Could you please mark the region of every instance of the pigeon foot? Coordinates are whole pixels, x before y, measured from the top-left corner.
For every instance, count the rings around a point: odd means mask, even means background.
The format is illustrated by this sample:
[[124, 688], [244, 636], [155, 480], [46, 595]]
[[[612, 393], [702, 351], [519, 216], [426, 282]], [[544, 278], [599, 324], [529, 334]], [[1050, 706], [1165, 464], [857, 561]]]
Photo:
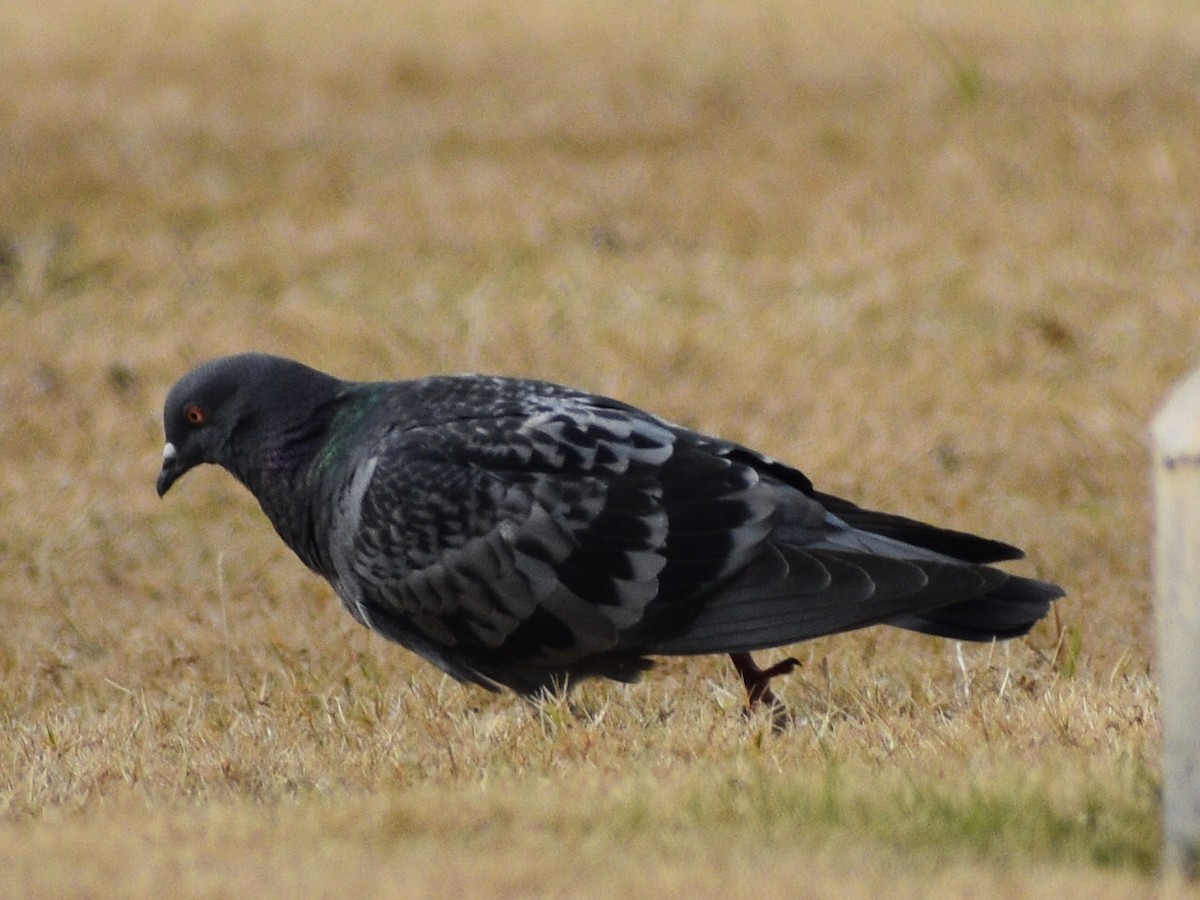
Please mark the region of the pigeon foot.
[[790, 673], [800, 665], [800, 661], [792, 656], [764, 669], [758, 666], [749, 652], [739, 652], [729, 654], [734, 666], [740, 676], [747, 691], [747, 713], [751, 712], [760, 702], [770, 707], [775, 731], [783, 730], [790, 723], [791, 718], [784, 704], [770, 688], [770, 682], [773, 678]]

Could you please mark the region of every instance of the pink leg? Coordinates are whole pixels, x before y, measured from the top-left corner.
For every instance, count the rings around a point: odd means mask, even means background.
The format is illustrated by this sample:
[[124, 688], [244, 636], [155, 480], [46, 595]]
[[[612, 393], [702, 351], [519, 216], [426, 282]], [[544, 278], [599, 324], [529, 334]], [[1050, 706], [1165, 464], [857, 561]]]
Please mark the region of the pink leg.
[[729, 654], [734, 666], [740, 676], [747, 691], [748, 697], [747, 705], [750, 709], [760, 702], [779, 710], [783, 709], [782, 703], [770, 688], [771, 679], [791, 672], [801, 664], [797, 658], [787, 658], [765, 669], [759, 668], [748, 651]]

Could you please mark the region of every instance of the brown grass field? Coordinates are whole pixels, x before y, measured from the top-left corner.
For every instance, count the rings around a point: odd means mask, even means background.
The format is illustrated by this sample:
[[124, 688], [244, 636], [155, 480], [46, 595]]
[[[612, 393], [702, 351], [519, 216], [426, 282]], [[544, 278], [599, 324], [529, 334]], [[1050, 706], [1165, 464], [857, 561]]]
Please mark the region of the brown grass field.
[[[0, 896], [629, 896], [814, 897], [1145, 896], [1158, 888], [1159, 727], [1150, 589], [1147, 424], [1167, 389], [1200, 359], [1200, 10], [1191, 0], [689, 2], [679, 4], [422, 0], [406, 2], [7, 0], [0, 49]], [[862, 503], [1006, 539], [1030, 552], [1014, 570], [1060, 581], [1070, 595], [1027, 640], [987, 648], [877, 629], [792, 647], [805, 666], [779, 687], [799, 722], [785, 734], [741, 715], [740, 687], [725, 658], [667, 661], [637, 687], [587, 683], [567, 700], [537, 705], [464, 687], [356, 625], [278, 540], [247, 493], [217, 469], [192, 474], [162, 503], [155, 496], [163, 394], [196, 361], [251, 347], [283, 353], [345, 376], [376, 378], [471, 370], [536, 375], [612, 394], [799, 464], [822, 488]]]

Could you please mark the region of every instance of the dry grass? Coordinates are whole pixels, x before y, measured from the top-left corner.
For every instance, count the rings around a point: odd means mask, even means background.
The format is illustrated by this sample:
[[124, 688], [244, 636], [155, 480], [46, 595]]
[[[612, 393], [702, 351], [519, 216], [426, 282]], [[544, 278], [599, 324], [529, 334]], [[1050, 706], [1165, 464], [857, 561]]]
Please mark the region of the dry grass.
[[[457, 2], [299, 4], [11, 0], [0, 37], [0, 352], [0, 893], [7, 895], [376, 893], [854, 895], [1145, 895], [1156, 859], [1157, 711], [1149, 599], [1146, 423], [1168, 386], [1194, 364], [1200, 340], [1200, 12], [1183, 0], [995, 4], [926, 2], [621, 4]], [[595, 684], [540, 710], [459, 686], [358, 628], [279, 543], [245, 494], [218, 471], [192, 474], [163, 506], [154, 496], [163, 392], [194, 361], [251, 346], [288, 354], [344, 375], [370, 377], [475, 369], [539, 375], [611, 393], [799, 463], [826, 491], [1007, 539], [1031, 550], [1020, 570], [1058, 579], [1071, 595], [1026, 642], [989, 650], [879, 631], [800, 646], [806, 668], [782, 688], [804, 722], [785, 736], [740, 718], [735, 682], [721, 660], [672, 661], [634, 689]]]

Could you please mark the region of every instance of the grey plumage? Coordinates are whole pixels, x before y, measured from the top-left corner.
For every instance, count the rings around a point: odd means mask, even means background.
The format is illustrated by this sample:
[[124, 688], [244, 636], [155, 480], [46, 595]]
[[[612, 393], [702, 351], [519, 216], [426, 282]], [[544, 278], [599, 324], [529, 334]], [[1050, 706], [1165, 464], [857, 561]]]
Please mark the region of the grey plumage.
[[348, 383], [282, 358], [246, 353], [209, 362], [180, 379], [167, 396], [163, 418], [167, 441], [157, 489], [160, 495], [197, 463], [221, 464], [251, 490], [281, 537], [309, 568], [326, 578], [356, 620], [427, 658], [460, 681], [530, 693], [592, 675], [632, 681], [659, 655], [730, 653], [746, 678], [741, 654], [880, 623], [960, 639], [1005, 639], [1026, 633], [1063, 592], [1054, 585], [1005, 573], [989, 564], [1023, 555], [1007, 544], [868, 510], [817, 491], [802, 473], [745, 447], [683, 428], [617, 401], [543, 382], [482, 376], [442, 376], [403, 382]]

